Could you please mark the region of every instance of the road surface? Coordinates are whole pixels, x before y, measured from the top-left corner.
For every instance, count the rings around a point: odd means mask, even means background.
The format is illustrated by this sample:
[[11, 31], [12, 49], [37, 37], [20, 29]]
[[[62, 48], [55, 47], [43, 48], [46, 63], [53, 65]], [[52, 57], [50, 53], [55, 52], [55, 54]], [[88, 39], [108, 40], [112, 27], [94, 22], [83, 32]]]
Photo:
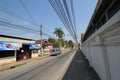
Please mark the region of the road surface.
[[72, 51], [69, 51], [65, 53], [58, 56], [53, 56], [39, 60], [34, 60], [24, 65], [11, 69], [1, 72], [0, 73], [0, 80], [62, 80], [62, 78], [64, 75], [64, 74], [66, 71], [71, 61], [74, 56], [76, 51], [74, 50], [70, 50]]

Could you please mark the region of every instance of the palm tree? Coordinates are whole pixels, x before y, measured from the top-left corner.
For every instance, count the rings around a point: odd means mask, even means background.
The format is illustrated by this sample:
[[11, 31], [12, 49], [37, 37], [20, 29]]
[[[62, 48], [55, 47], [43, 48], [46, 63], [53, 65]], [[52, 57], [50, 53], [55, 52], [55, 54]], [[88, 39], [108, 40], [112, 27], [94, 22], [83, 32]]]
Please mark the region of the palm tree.
[[55, 28], [54, 35], [55, 33], [58, 38], [59, 42], [59, 47], [61, 47], [61, 38], [62, 40], [63, 36], [65, 36], [65, 35], [61, 28]]
[[55, 33], [57, 37], [58, 35], [58, 38], [63, 38], [64, 34], [64, 33], [61, 28], [55, 28], [54, 35]]

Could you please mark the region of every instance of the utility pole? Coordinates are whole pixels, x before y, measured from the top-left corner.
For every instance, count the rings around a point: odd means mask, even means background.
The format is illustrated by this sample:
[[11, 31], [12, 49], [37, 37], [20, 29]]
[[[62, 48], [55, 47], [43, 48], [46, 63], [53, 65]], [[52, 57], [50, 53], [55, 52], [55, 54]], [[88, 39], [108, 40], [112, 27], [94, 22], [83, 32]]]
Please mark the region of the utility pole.
[[61, 50], [62, 46], [62, 38], [59, 38], [59, 47]]
[[42, 54], [42, 24], [40, 27], [40, 40], [41, 42], [40, 41], [41, 47], [41, 56]]

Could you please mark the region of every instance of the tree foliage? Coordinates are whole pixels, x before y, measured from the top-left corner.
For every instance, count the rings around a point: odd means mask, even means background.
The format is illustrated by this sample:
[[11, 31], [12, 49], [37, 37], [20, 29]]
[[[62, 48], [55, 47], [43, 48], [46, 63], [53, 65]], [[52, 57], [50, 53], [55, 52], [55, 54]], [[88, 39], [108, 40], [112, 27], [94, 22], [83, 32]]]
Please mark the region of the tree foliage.
[[59, 39], [64, 37], [62, 36], [66, 36], [65, 35], [61, 28], [55, 28], [54, 34], [55, 34]]
[[65, 37], [65, 35], [61, 28], [55, 28], [54, 34], [58, 37], [58, 38], [59, 47], [62, 47], [62, 39], [64, 35]]
[[74, 46], [74, 44], [71, 39], [70, 41], [69, 39], [68, 44], [70, 48], [73, 48]]
[[53, 38], [48, 38], [48, 41], [53, 44], [55, 41], [55, 39]]
[[[73, 48], [74, 46], [74, 44], [72, 40], [67, 40], [61, 39], [62, 43], [62, 47], [67, 48]], [[48, 38], [48, 40], [51, 44], [52, 42], [53, 47], [59, 47], [59, 41], [54, 39], [55, 38]]]
[[48, 40], [53, 46], [54, 47], [59, 47], [59, 45], [58, 41], [53, 38], [48, 38]]
[[64, 37], [65, 35], [61, 28], [55, 28], [54, 34], [58, 37], [58, 40], [56, 40], [53, 38], [49, 38], [48, 41], [53, 44], [53, 47], [61, 47], [59, 46], [63, 47], [68, 48], [73, 48], [74, 46], [74, 44], [72, 40], [70, 40], [68, 41], [63, 39], [63, 35]]

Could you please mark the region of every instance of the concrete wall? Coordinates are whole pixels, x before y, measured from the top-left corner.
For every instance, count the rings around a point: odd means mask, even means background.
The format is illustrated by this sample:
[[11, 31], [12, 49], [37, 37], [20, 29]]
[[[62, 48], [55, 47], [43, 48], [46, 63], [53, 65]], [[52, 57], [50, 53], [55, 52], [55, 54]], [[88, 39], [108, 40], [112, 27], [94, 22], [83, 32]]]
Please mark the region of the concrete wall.
[[32, 56], [30, 57], [35, 58], [40, 56], [38, 55], [42, 55], [41, 54], [40, 50], [38, 50], [38, 53], [33, 53], [33, 49], [32, 52]]
[[[32, 53], [32, 58], [36, 58], [41, 56], [41, 51], [39, 50], [38, 49], [38, 53], [33, 53], [33, 50]], [[50, 53], [49, 49], [45, 49], [43, 52], [42, 50], [42, 56], [46, 55], [50, 55]]]
[[120, 11], [119, 11], [108, 21], [97, 31], [91, 36], [81, 45], [81, 49], [84, 54], [89, 61], [91, 66], [93, 67], [101, 79], [102, 80], [120, 80]]
[[37, 56], [41, 54], [36, 53], [36, 55], [34, 52], [32, 55], [32, 59], [33, 58], [39, 57]]
[[14, 57], [9, 57], [5, 58], [0, 58], [0, 65], [8, 64], [9, 63], [16, 62], [16, 58]]

